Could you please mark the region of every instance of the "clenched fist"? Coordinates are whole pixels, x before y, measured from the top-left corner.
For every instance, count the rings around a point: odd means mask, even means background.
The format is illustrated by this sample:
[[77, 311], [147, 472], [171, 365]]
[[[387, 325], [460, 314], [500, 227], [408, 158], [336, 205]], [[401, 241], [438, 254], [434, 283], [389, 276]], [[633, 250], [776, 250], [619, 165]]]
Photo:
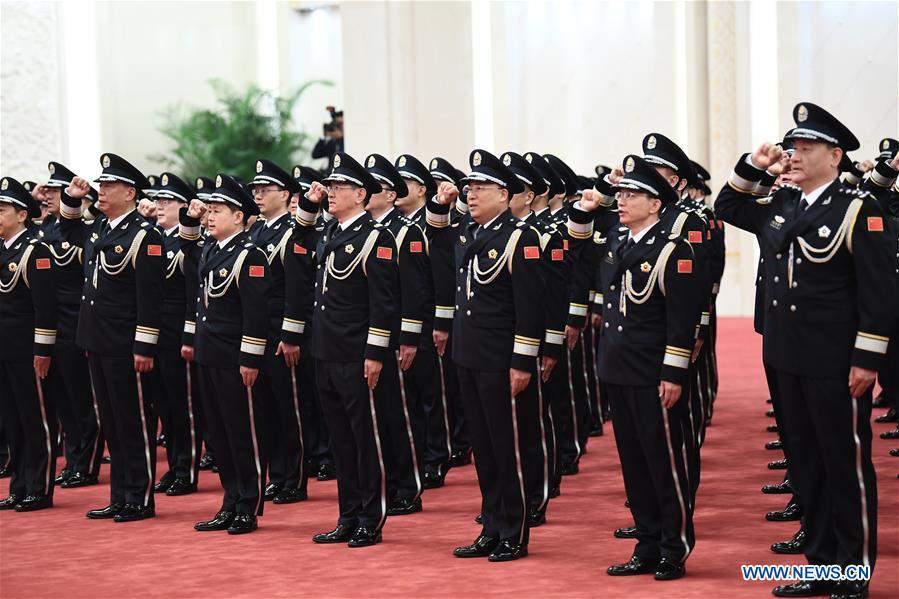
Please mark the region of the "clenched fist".
[[751, 161], [754, 166], [759, 169], [766, 170], [771, 166], [779, 162], [782, 154], [782, 149], [777, 145], [766, 142], [759, 146], [751, 156]]
[[436, 199], [437, 203], [444, 205], [450, 205], [454, 203], [459, 194], [458, 188], [453, 184], [444, 180], [438, 187]]
[[66, 193], [71, 197], [76, 199], [80, 199], [86, 196], [90, 191], [90, 185], [84, 178], [78, 177], [74, 177], [69, 185], [66, 189]]

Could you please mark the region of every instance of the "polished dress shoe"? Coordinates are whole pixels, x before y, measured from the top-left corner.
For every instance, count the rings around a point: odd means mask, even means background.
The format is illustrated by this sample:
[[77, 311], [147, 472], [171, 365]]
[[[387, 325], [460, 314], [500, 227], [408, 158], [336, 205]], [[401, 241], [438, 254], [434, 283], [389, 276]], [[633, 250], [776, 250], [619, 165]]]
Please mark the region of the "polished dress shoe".
[[66, 480], [60, 486], [65, 489], [84, 487], [98, 484], [98, 477], [95, 475], [89, 475], [81, 473], [74, 473]]
[[277, 494], [280, 493], [283, 487], [275, 483], [269, 483], [265, 488], [263, 497], [265, 501], [272, 501]]
[[623, 527], [615, 530], [613, 534], [615, 538], [624, 539], [633, 539], [637, 538], [637, 531], [636, 527]]
[[773, 470], [782, 470], [787, 469], [787, 462], [786, 457], [782, 459], [773, 461], [768, 463], [767, 468]]
[[488, 561], [493, 562], [500, 562], [513, 561], [528, 556], [528, 549], [526, 544], [521, 544], [506, 540], [502, 540], [488, 556]]
[[782, 450], [783, 446], [782, 441], [778, 439], [779, 440], [770, 441], [765, 443], [765, 450]]
[[0, 500], [0, 510], [9, 510], [14, 509], [20, 502], [23, 498], [21, 495], [10, 494], [9, 496], [2, 500]]
[[153, 489], [155, 493], [165, 493], [174, 482], [174, 478], [169, 478], [163, 477], [159, 482], [155, 484]]
[[164, 447], [166, 447], [167, 439], [166, 440], [166, 435], [162, 434], [157, 437], [157, 446]]
[[236, 514], [233, 519], [230, 525], [227, 529], [227, 533], [231, 535], [248, 534], [258, 529], [257, 516], [250, 514]]
[[875, 418], [875, 423], [884, 423], [895, 422], [899, 421], [899, 413], [894, 407], [890, 407], [888, 411], [882, 415]]
[[480, 512], [474, 519], [475, 523], [479, 524], [483, 524], [483, 516]]
[[550, 498], [555, 498], [560, 496], [561, 494], [560, 489], [560, 485], [555, 485], [550, 488], [548, 496]]
[[527, 515], [527, 520], [528, 526], [532, 528], [540, 526], [546, 522], [546, 518], [545, 511], [537, 508], [530, 508]]
[[355, 525], [347, 524], [338, 524], [334, 530], [326, 533], [321, 533], [314, 535], [312, 539], [314, 543], [322, 544], [345, 543], [351, 539], [357, 527]]
[[60, 473], [54, 480], [54, 485], [62, 485], [73, 473], [65, 467]]
[[202, 457], [199, 463], [199, 470], [212, 470], [215, 464], [215, 460], [212, 454], [206, 453]]
[[837, 582], [835, 590], [831, 594], [831, 599], [863, 599], [868, 597], [868, 581], [841, 581]]
[[807, 534], [805, 528], [800, 528], [789, 541], [777, 542], [771, 545], [770, 549], [773, 553], [782, 554], [802, 554], [807, 542]]
[[164, 493], [168, 496], [180, 496], [193, 493], [197, 491], [197, 485], [191, 483], [187, 480], [183, 479], [175, 479]]
[[336, 478], [336, 471], [333, 465], [329, 464], [321, 464], [316, 474], [316, 479], [319, 481], [327, 481], [332, 480]]
[[112, 519], [124, 508], [123, 504], [113, 503], [105, 507], [97, 509], [91, 510], [86, 513], [86, 517], [90, 519]]
[[627, 576], [647, 574], [654, 574], [660, 562], [659, 560], [644, 560], [635, 555], [626, 563], [613, 565], [607, 568], [607, 574], [611, 576]]
[[479, 535], [471, 545], [458, 547], [453, 550], [453, 556], [460, 558], [467, 558], [486, 557], [490, 555], [500, 542], [498, 538], [490, 537], [483, 535]]
[[422, 482], [423, 489], [435, 489], [444, 486], [445, 482], [444, 480], [445, 476], [441, 476], [438, 472], [430, 471], [425, 471]]
[[885, 439], [899, 439], [899, 427], [886, 431], [880, 434], [880, 438]]
[[227, 530], [231, 524], [235, 516], [235, 513], [230, 511], [220, 510], [211, 520], [198, 522], [194, 525], [194, 529], [201, 532], [212, 531], [220, 531]]
[[681, 578], [685, 575], [686, 571], [682, 562], [665, 557], [663, 557], [660, 561], [654, 573], [654, 579], [660, 581], [673, 580]]
[[422, 502], [420, 497], [415, 499], [407, 498], [396, 498], [387, 509], [387, 516], [397, 516], [413, 514], [422, 511]]
[[765, 517], [768, 521], [782, 522], [791, 521], [797, 521], [801, 519], [802, 515], [802, 509], [798, 503], [790, 503], [781, 511], [776, 511], [768, 512]]
[[770, 433], [778, 433], [779, 429], [777, 425], [775, 424], [773, 425], [769, 425], [766, 427], [766, 431]]
[[0, 478], [5, 478], [11, 476], [11, 469], [8, 463], [1, 466], [0, 467]]
[[805, 580], [790, 584], [777, 586], [772, 589], [772, 595], [779, 597], [799, 597], [828, 596], [836, 589], [836, 585], [834, 581], [822, 580]]
[[775, 414], [773, 409], [770, 409], [766, 411], [765, 414], [767, 417], [773, 418]]
[[579, 471], [579, 466], [577, 462], [569, 463], [560, 465], [559, 473], [563, 476], [567, 476], [577, 474]]
[[785, 494], [794, 493], [789, 479], [784, 479], [781, 483], [775, 484], [767, 484], [762, 487], [761, 492], [765, 494]]
[[126, 504], [122, 507], [121, 511], [112, 518], [117, 523], [138, 521], [155, 517], [155, 509], [151, 506], [145, 506], [138, 504]]
[[101, 458], [101, 462], [107, 464], [111, 464], [111, 458], [109, 455], [105, 455]]
[[300, 502], [306, 500], [308, 496], [306, 491], [295, 488], [290, 489], [285, 489], [278, 493], [272, 500], [274, 504], [290, 504]]
[[899, 448], [893, 448], [889, 450], [889, 454], [894, 457], [899, 457]]
[[375, 545], [381, 542], [382, 538], [380, 530], [376, 530], [365, 526], [360, 526], [353, 534], [349, 541], [347, 543], [348, 547], [354, 548], [357, 547], [363, 547]]
[[44, 495], [27, 495], [20, 503], [15, 506], [15, 511], [20, 512], [27, 512], [40, 510], [53, 507], [52, 496]]
[[453, 452], [450, 460], [449, 465], [453, 467], [459, 467], [471, 464], [472, 458], [472, 454], [471, 449], [462, 450]]

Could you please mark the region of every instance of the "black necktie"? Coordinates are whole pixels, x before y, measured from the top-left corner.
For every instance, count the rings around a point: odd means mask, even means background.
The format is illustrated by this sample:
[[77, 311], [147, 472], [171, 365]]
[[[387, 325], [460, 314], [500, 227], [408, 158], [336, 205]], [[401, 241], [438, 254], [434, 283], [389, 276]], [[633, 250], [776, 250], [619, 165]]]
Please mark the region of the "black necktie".
[[634, 238], [629, 238], [625, 245], [619, 245], [618, 251], [618, 255], [619, 261], [623, 259], [627, 252], [631, 250], [635, 244]]
[[109, 221], [107, 220], [104, 224], [101, 230], [101, 237], [105, 237], [106, 236], [110, 233], [111, 229], [111, 227]]
[[799, 208], [800, 212], [804, 212], [809, 206], [808, 200], [804, 197], [800, 199]]
[[476, 223], [472, 223], [469, 228], [469, 232], [472, 238], [472, 239], [476, 239], [478, 234], [480, 230], [480, 226]]

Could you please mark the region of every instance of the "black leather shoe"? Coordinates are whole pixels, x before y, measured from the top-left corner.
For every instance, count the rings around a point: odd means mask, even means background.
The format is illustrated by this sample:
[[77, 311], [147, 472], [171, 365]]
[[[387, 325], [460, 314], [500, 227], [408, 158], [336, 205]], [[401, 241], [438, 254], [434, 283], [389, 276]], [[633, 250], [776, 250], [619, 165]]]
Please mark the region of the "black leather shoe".
[[802, 510], [798, 503], [790, 503], [781, 511], [776, 511], [768, 512], [765, 517], [768, 521], [782, 522], [791, 521], [797, 521], [801, 519], [802, 515]]
[[881, 392], [877, 397], [873, 399], [872, 404], [872, 408], [886, 408], [890, 404], [890, 400], [882, 390]]
[[789, 541], [778, 542], [771, 545], [770, 549], [773, 553], [782, 554], [801, 554], [806, 546], [807, 540], [807, 534], [805, 528], [800, 528]]
[[202, 457], [199, 463], [199, 470], [212, 470], [215, 464], [214, 458], [212, 454], [206, 453]]
[[334, 530], [326, 533], [321, 533], [314, 535], [312, 539], [314, 543], [322, 544], [345, 543], [351, 539], [357, 527], [349, 524], [338, 524]]
[[572, 463], [568, 463], [560, 465], [559, 473], [563, 476], [567, 476], [577, 474], [579, 471], [579, 467], [578, 463], [574, 462]]
[[264, 501], [272, 501], [277, 494], [281, 492], [282, 486], [274, 483], [270, 483], [265, 487], [264, 496], [263, 495]]
[[765, 443], [765, 450], [782, 450], [783, 448], [782, 441], [778, 439], [779, 440], [770, 441]]
[[782, 459], [773, 461], [768, 463], [767, 468], [773, 470], [783, 470], [787, 469], [787, 462], [786, 457]]
[[890, 449], [889, 454], [894, 457], [899, 457], [899, 448], [892, 448], [894, 449]]
[[169, 478], [163, 477], [159, 482], [154, 485], [154, 493], [165, 493], [174, 482], [174, 478]]
[[507, 540], [502, 540], [497, 546], [488, 556], [488, 561], [493, 562], [503, 562], [517, 560], [528, 556], [528, 549], [526, 544], [520, 544]]
[[483, 517], [481, 513], [479, 513], [474, 519], [475, 523], [479, 524], [483, 524]]
[[636, 527], [623, 527], [615, 530], [613, 534], [615, 538], [624, 539], [633, 539], [637, 538], [637, 531]]
[[880, 438], [885, 439], [899, 439], [899, 427], [886, 431], [880, 434]]
[[644, 560], [636, 556], [632, 556], [628, 562], [620, 564], [613, 565], [607, 568], [607, 574], [611, 576], [627, 576], [647, 574], [654, 574], [660, 562], [659, 560]]
[[101, 458], [101, 462], [107, 464], [111, 464], [111, 458], [109, 455], [105, 455]]
[[868, 585], [867, 581], [841, 581], [836, 584], [836, 588], [830, 595], [831, 599], [863, 599], [868, 597]]
[[197, 491], [197, 484], [192, 484], [188, 481], [184, 479], [175, 479], [165, 492], [166, 496], [179, 496], [191, 494]]
[[210, 520], [198, 522], [194, 525], [194, 529], [201, 532], [212, 531], [223, 531], [228, 529], [235, 517], [235, 513], [230, 511], [221, 510]]
[[599, 437], [604, 435], [603, 427], [600, 423], [589, 430], [588, 435], [590, 437]]
[[785, 494], [794, 493], [789, 479], [787, 479], [777, 484], [767, 484], [762, 487], [761, 492], [765, 494]]
[[52, 497], [45, 495], [27, 495], [20, 503], [15, 506], [15, 511], [20, 512], [27, 512], [40, 510], [53, 507]]
[[660, 561], [654, 573], [654, 579], [660, 581], [673, 580], [681, 578], [687, 573], [682, 562], [663, 557]]
[[550, 488], [548, 496], [550, 498], [554, 498], [559, 497], [561, 493], [560, 490], [560, 485], [554, 485], [554, 486]]
[[395, 499], [387, 509], [387, 516], [397, 516], [413, 514], [422, 511], [422, 502], [420, 497], [415, 499], [403, 498]]
[[111, 519], [121, 512], [124, 506], [121, 504], [113, 503], [105, 507], [88, 511], [85, 516], [90, 519]]
[[5, 478], [11, 476], [11, 469], [9, 465], [10, 464], [5, 464], [1, 466], [0, 467], [0, 478]]
[[164, 435], [159, 435], [157, 438], [157, 446], [164, 447], [166, 447], [167, 439], [166, 440], [166, 435], [162, 434]]
[[67, 469], [63, 469], [60, 473], [54, 480], [54, 485], [62, 485], [73, 473]]
[[353, 534], [352, 538], [348, 541], [347, 545], [352, 548], [359, 547], [363, 547], [375, 545], [382, 541], [381, 531], [363, 526], [359, 526]]
[[445, 484], [444, 477], [437, 472], [431, 471], [425, 471], [422, 482], [423, 489], [433, 489], [441, 487]]
[[459, 467], [471, 464], [472, 460], [471, 453], [471, 449], [465, 449], [467, 450], [455, 451], [452, 455], [449, 464], [452, 467]]
[[453, 550], [453, 555], [459, 558], [467, 558], [488, 557], [499, 544], [499, 539], [482, 535], [479, 535], [471, 545], [458, 547]]
[[774, 417], [774, 410], [772, 409], [770, 409], [765, 412], [765, 414], [766, 416], [772, 418]]
[[772, 589], [772, 595], [779, 597], [799, 597], [828, 596], [837, 588], [835, 582], [826, 580], [807, 580], [785, 585], [780, 585]]
[[332, 480], [336, 478], [336, 471], [333, 465], [329, 464], [321, 464], [316, 475], [316, 479], [319, 481], [327, 481]]
[[630, 508], [630, 504], [628, 499], [626, 499], [623, 505], [624, 505], [625, 508]]
[[119, 523], [137, 521], [155, 517], [155, 509], [151, 506], [144, 506], [137, 504], [125, 504], [119, 513], [114, 516], [113, 520]]
[[777, 425], [775, 424], [773, 425], [769, 425], [766, 427], [766, 431], [770, 433], [778, 433], [779, 429]]
[[767, 404], [773, 404], [773, 402], [772, 398], [769, 397], [766, 401]]
[[2, 500], [0, 500], [0, 510], [9, 510], [14, 509], [20, 502], [23, 498], [21, 495], [10, 494], [9, 496]]
[[258, 529], [257, 516], [250, 514], [236, 514], [233, 519], [230, 525], [227, 529], [227, 533], [231, 535], [248, 534]]
[[98, 477], [95, 475], [88, 475], [80, 473], [75, 473], [59, 486], [65, 489], [76, 488], [97, 485], [98, 483]]
[[531, 508], [528, 513], [527, 518], [528, 527], [532, 528], [540, 526], [546, 522], [546, 518], [545, 511], [535, 508]]
[[899, 421], [899, 413], [894, 407], [890, 407], [888, 411], [875, 419], [875, 423], [884, 423], [895, 422]]
[[285, 489], [278, 493], [272, 500], [274, 504], [290, 504], [300, 502], [306, 500], [308, 496], [306, 491], [295, 488], [290, 489]]

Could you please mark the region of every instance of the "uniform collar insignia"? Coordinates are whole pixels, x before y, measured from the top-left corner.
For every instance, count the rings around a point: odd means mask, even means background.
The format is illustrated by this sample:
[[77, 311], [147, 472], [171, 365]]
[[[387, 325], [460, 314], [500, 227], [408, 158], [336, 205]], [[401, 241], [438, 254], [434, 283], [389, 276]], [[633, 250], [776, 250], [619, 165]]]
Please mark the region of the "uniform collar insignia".
[[653, 244], [655, 240], [655, 236], [652, 237], [646, 241], [646, 245], [651, 245]]
[[831, 201], [831, 197], [829, 196], [828, 198], [823, 201], [822, 205], [829, 205]]

